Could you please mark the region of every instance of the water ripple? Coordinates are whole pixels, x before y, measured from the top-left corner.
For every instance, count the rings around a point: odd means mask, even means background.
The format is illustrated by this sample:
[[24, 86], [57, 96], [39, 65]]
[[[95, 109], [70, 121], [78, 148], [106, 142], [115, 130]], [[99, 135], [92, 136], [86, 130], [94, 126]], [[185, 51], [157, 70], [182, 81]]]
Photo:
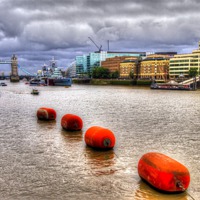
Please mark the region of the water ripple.
[[[0, 133], [0, 168], [1, 172], [0, 183], [0, 190], [1, 198], [5, 200], [43, 199], [102, 199], [111, 200], [115, 199], [156, 200], [174, 199], [178, 200], [191, 199], [187, 193], [168, 195], [157, 192], [141, 181], [137, 171], [138, 161], [143, 154], [150, 151], [157, 151], [168, 155], [187, 166], [191, 175], [191, 182], [188, 192], [196, 199], [200, 199], [200, 154], [200, 142], [199, 138], [200, 122], [200, 103], [199, 99], [200, 91], [191, 92], [169, 91], [155, 91], [147, 88], [108, 86], [94, 86], [74, 85], [70, 88], [58, 87], [40, 87], [40, 96], [34, 96], [30, 94], [31, 88], [23, 83], [16, 84], [8, 83], [8, 87], [2, 88], [0, 96], [0, 116], [1, 120]], [[86, 146], [84, 140], [85, 131], [90, 127], [95, 125], [102, 126], [112, 130], [116, 137], [116, 145], [113, 150], [105, 151], [98, 151]], [[79, 115], [83, 119], [84, 125], [83, 130], [78, 132], [69, 132], [62, 129], [60, 123], [62, 116], [68, 113]], [[52, 107], [58, 112], [56, 121], [48, 122], [36, 120], [36, 110], [41, 106]]]

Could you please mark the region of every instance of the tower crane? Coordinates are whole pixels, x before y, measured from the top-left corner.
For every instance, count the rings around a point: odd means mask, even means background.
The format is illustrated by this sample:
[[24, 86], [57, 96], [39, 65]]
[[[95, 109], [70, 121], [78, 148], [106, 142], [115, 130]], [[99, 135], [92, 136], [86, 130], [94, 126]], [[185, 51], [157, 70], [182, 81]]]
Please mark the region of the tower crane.
[[100, 53], [102, 50], [102, 44], [100, 47], [90, 38], [92, 37], [88, 37], [93, 43], [97, 48]]

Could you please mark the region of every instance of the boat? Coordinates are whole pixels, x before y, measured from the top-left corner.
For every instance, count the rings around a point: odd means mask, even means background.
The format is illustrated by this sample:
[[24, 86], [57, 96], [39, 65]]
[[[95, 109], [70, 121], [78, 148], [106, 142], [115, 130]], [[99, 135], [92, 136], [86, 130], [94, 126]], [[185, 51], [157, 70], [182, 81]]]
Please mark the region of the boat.
[[150, 87], [151, 89], [155, 89], [168, 90], [192, 90], [192, 89], [189, 84], [181, 84], [174, 81], [170, 81], [167, 83], [159, 83], [153, 82]]
[[72, 83], [71, 78], [69, 78], [63, 77], [61, 72], [56, 66], [56, 69], [55, 67], [51, 76], [47, 78], [47, 84], [53, 86], [71, 86]]
[[45, 80], [40, 79], [42, 78], [34, 77], [36, 78], [31, 79], [29, 83], [30, 86], [35, 86], [46, 85]]
[[7, 84], [3, 82], [2, 83], [1, 81], [0, 86], [7, 86]]
[[72, 84], [72, 79], [68, 77], [64, 77], [62, 73], [61, 69], [60, 69], [57, 67], [55, 59], [54, 58], [50, 61], [51, 65], [50, 63], [50, 68], [47, 68], [45, 65], [43, 68], [43, 74], [45, 75], [44, 77], [46, 80], [47, 85], [52, 86], [71, 86]]
[[63, 86], [68, 87], [72, 85], [72, 79], [68, 77], [64, 77], [62, 72], [60, 68], [58, 68], [56, 64], [56, 60], [53, 58], [50, 62], [50, 66], [49, 66], [45, 64], [44, 65], [42, 68], [41, 73], [40, 75], [32, 79], [31, 80], [29, 83], [30, 86], [47, 86], [45, 85], [52, 86]]
[[32, 90], [31, 94], [36, 95], [40, 94], [39, 93], [38, 89], [32, 89]]

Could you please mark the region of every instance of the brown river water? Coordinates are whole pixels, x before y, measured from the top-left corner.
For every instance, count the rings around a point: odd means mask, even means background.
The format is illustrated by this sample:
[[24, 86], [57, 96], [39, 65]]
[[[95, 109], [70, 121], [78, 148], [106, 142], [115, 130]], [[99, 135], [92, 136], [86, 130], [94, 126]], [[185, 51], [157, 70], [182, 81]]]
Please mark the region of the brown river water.
[[[56, 199], [75, 200], [79, 199], [128, 200], [200, 200], [200, 90], [194, 91], [173, 91], [151, 90], [147, 87], [107, 86], [73, 85], [69, 88], [61, 87], [38, 87], [40, 94], [35, 96], [30, 94], [33, 86], [25, 85], [24, 82], [16, 83], [7, 82], [8, 87], [0, 87], [0, 200], [52, 200]], [[191, 181], [187, 192], [179, 194], [165, 194], [155, 191], [140, 179], [137, 170], [137, 164], [142, 155], [152, 151], [162, 153], [178, 161], [186, 166], [190, 172]], [[100, 126], [110, 129], [116, 136], [116, 145], [111, 151], [98, 151], [86, 146], [84, 139], [84, 135], [87, 129], [94, 125]], [[68, 113], [76, 114], [82, 118], [84, 125], [83, 130], [78, 132], [67, 132], [62, 129], [60, 123], [62, 116]], [[58, 114], [55, 122], [37, 121], [36, 112], [38, 108], [44, 106], [54, 108]]]

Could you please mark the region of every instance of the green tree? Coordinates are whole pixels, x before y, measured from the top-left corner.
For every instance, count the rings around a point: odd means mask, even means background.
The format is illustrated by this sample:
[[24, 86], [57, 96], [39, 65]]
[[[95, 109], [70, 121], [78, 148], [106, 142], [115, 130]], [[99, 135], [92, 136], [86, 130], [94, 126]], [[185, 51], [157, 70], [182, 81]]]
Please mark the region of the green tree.
[[111, 73], [111, 78], [115, 78], [113, 79], [119, 78], [119, 71], [116, 70], [115, 72]]
[[189, 76], [192, 77], [193, 77], [193, 90], [196, 90], [197, 86], [196, 77], [198, 73], [197, 68], [191, 67], [193, 68], [190, 68], [189, 72]]
[[134, 78], [134, 74], [133, 71], [130, 71], [129, 76], [132, 80]]
[[192, 68], [189, 69], [189, 77], [196, 77], [198, 73], [197, 68], [192, 67]]
[[94, 67], [92, 71], [92, 77], [95, 78], [104, 78], [102, 79], [106, 78], [109, 78], [110, 77], [110, 73], [109, 69], [101, 67]]

